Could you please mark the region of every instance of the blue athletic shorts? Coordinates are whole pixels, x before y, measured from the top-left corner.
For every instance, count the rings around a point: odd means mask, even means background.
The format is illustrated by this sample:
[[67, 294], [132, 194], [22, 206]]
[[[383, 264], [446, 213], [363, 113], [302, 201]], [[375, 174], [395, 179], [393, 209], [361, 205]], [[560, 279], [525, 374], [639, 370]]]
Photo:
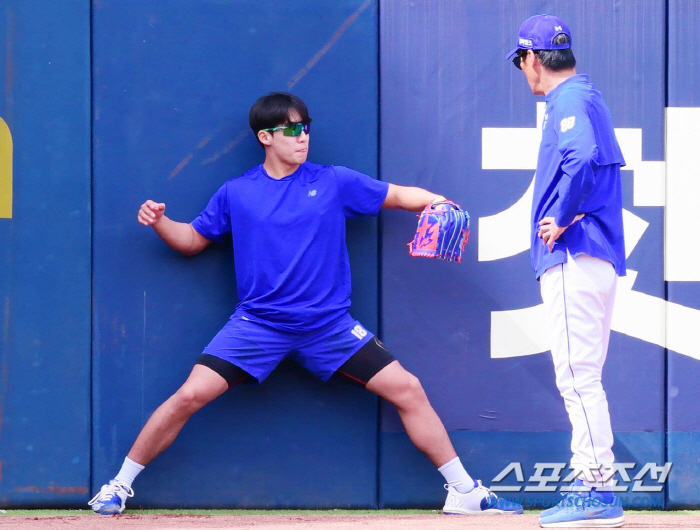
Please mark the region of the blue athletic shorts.
[[289, 357], [323, 381], [327, 381], [339, 367], [375, 336], [347, 313], [326, 327], [306, 333], [295, 333], [277, 329], [251, 319], [235, 312], [230, 319], [202, 352], [217, 357], [237, 366], [262, 383], [284, 358]]

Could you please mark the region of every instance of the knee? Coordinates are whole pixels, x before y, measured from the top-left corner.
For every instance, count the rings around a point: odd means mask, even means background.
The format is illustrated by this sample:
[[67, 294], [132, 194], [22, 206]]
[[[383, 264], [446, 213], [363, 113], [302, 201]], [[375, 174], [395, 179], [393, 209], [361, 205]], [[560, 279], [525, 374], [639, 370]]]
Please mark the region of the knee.
[[195, 387], [188, 385], [183, 385], [173, 396], [172, 400], [175, 407], [180, 411], [193, 413], [205, 405], [207, 401], [203, 396]]
[[596, 364], [584, 359], [575, 363], [571, 363], [561, 370], [557, 370], [556, 379], [557, 386], [562, 394], [573, 393], [591, 388], [596, 389], [601, 387], [602, 369]]
[[390, 401], [400, 408], [410, 408], [424, 402], [427, 398], [424, 390], [418, 378], [407, 372], [395, 385]]
[[593, 393], [594, 394], [602, 391], [602, 383], [600, 374], [593, 372], [578, 372], [576, 377], [557, 378], [557, 386], [562, 396], [571, 395], [576, 395]]

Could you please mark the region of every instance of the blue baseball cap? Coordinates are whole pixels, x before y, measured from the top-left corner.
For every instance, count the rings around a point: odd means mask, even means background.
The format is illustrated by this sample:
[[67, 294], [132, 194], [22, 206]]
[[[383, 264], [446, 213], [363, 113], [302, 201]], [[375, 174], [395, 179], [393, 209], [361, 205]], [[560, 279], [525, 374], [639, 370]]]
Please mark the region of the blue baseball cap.
[[[527, 19], [520, 27], [518, 35], [518, 45], [510, 51], [506, 57], [507, 60], [511, 59], [519, 50], [545, 50], [570, 49], [572, 40], [570, 30], [563, 20], [553, 15], [542, 14], [533, 16]], [[569, 39], [569, 43], [558, 44], [554, 44], [554, 40], [556, 36], [563, 33], [567, 35]]]

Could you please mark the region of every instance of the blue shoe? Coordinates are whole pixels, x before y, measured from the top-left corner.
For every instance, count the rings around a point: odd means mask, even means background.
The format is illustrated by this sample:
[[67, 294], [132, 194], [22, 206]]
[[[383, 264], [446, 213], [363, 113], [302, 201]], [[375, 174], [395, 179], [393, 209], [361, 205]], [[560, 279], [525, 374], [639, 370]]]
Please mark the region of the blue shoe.
[[475, 487], [469, 493], [460, 493], [451, 486], [445, 484], [445, 489], [449, 492], [442, 511], [448, 515], [468, 515], [491, 514], [522, 514], [524, 510], [522, 506], [497, 496], [487, 488], [483, 486], [480, 481], [475, 481]]
[[567, 500], [570, 495], [577, 495], [577, 492], [584, 492], [586, 493], [590, 491], [590, 488], [585, 488], [585, 487], [581, 479], [577, 479], [571, 483], [567, 491], [561, 493], [562, 499], [558, 504], [548, 509], [544, 510], [540, 513], [540, 518], [547, 517], [557, 512], [562, 508], [564, 504], [568, 502]]
[[103, 485], [100, 491], [88, 504], [95, 513], [103, 515], [117, 515], [122, 513], [125, 508], [126, 499], [134, 496], [133, 489], [126, 485], [115, 480], [111, 480], [108, 484]]
[[620, 501], [611, 492], [599, 492], [594, 489], [588, 492], [576, 492], [570, 487], [570, 491], [566, 493], [563, 500], [556, 506], [541, 513], [539, 521], [541, 528], [565, 528], [580, 527], [615, 528], [623, 526], [625, 521]]

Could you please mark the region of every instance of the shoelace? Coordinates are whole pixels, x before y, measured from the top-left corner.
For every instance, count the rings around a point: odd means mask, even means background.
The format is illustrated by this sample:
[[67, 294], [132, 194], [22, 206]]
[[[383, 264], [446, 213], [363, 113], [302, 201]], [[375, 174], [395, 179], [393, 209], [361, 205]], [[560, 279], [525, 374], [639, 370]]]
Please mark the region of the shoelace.
[[[476, 490], [481, 492], [486, 500], [486, 509], [495, 508], [493, 507], [504, 509], [508, 507], [511, 503], [503, 498], [499, 497], [489, 489], [483, 486], [481, 480], [477, 480], [477, 485], [472, 491]], [[444, 483], [444, 488], [449, 491], [449, 485]]]
[[128, 498], [129, 497], [133, 497], [134, 493], [132, 489], [124, 484], [116, 482], [116, 483], [103, 485], [100, 491], [88, 503], [88, 505], [92, 505], [99, 501], [105, 501], [111, 499], [112, 496], [120, 491], [125, 491]]
[[482, 485], [481, 479], [476, 481], [478, 485], [475, 489], [483, 493], [486, 500], [486, 505], [488, 510], [489, 509], [494, 507], [498, 507], [499, 503], [501, 499], [497, 496], [490, 490]]
[[567, 491], [559, 493], [562, 498], [556, 505], [551, 508], [554, 508], [558, 507], [562, 508], [571, 496], [580, 496], [580, 492], [575, 491], [576, 484], [572, 483], [569, 487]]
[[498, 508], [500, 503], [501, 499], [494, 494], [494, 493], [489, 490], [485, 488], [483, 489], [486, 489], [486, 502], [487, 508], [494, 508], [494, 507]]

